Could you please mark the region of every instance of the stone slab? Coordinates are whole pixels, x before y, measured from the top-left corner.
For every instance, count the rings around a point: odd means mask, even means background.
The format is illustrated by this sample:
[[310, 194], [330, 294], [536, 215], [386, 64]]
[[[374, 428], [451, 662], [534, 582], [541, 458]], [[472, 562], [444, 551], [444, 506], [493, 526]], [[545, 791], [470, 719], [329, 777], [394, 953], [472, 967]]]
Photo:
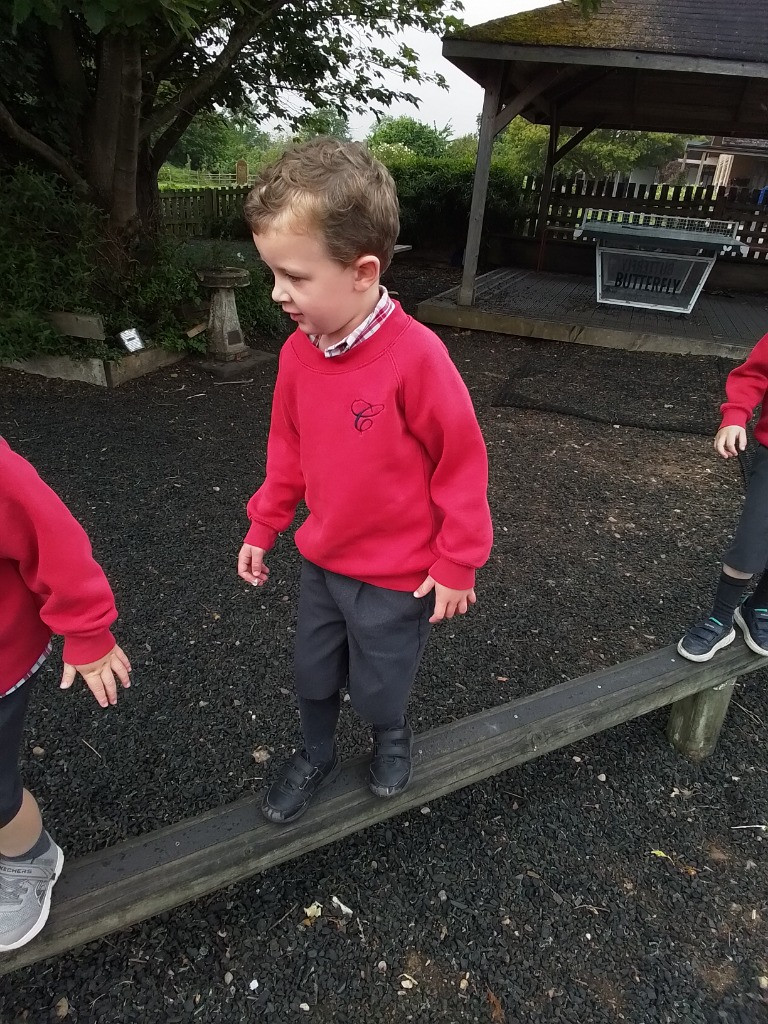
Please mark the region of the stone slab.
[[246, 350], [246, 354], [235, 359], [225, 360], [215, 360], [207, 359], [197, 362], [198, 367], [219, 380], [238, 380], [248, 375], [259, 364], [278, 359], [275, 354], [261, 350]]
[[177, 362], [185, 357], [186, 353], [174, 353], [159, 349], [148, 349], [134, 354], [128, 354], [118, 361], [107, 361], [93, 358], [81, 360], [75, 360], [65, 356], [44, 356], [22, 361], [3, 361], [1, 365], [7, 368], [55, 379], [78, 381], [102, 387], [116, 387], [128, 381]]
[[161, 349], [148, 349], [124, 356], [118, 361], [105, 363], [107, 386], [116, 387], [131, 380], [176, 363], [184, 359], [187, 353], [172, 352]]

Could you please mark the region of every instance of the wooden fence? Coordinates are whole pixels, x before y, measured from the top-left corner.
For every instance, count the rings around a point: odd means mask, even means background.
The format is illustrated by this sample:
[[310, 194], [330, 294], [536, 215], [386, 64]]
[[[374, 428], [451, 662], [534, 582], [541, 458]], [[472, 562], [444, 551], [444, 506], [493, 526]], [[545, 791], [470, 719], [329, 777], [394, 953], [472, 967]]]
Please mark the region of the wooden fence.
[[[706, 186], [676, 186], [617, 183], [612, 179], [594, 181], [563, 179], [554, 179], [548, 211], [548, 236], [552, 239], [570, 240], [586, 209], [616, 210], [695, 218], [706, 218], [737, 222], [739, 239], [750, 246], [748, 257], [742, 257], [737, 249], [722, 258], [764, 263], [768, 261], [768, 203], [760, 204], [761, 191], [755, 190]], [[518, 238], [533, 238], [541, 189], [541, 179], [526, 178], [520, 190], [519, 215], [509, 233]]]
[[218, 226], [224, 226], [226, 221], [231, 219], [242, 218], [242, 204], [249, 191], [249, 186], [232, 186], [211, 188], [171, 190], [161, 192], [161, 210], [163, 226], [170, 234], [182, 237], [210, 237]]
[[[760, 204], [760, 191], [746, 189], [709, 186], [682, 186], [618, 184], [612, 179], [593, 181], [555, 179], [551, 192], [548, 235], [553, 239], [570, 239], [587, 208], [666, 214], [675, 216], [737, 221], [739, 225], [738, 239], [751, 247], [748, 256], [743, 258], [737, 249], [723, 258], [768, 263], [768, 203]], [[242, 204], [249, 190], [247, 186], [202, 189], [170, 190], [161, 193], [163, 223], [170, 233], [184, 237], [206, 237], [225, 220], [241, 217]], [[529, 177], [520, 186], [517, 209], [509, 235], [520, 238], [533, 238], [541, 186], [541, 179]]]

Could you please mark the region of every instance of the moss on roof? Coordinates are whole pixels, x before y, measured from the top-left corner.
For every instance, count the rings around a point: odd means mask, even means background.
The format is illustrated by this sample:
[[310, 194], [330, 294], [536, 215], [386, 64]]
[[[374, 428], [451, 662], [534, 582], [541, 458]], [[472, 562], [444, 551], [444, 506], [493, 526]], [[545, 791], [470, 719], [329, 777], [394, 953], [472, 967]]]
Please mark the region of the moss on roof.
[[591, 16], [583, 16], [574, 2], [555, 2], [550, 6], [460, 29], [447, 38], [452, 40], [482, 43], [634, 51], [758, 61], [765, 62], [768, 38], [768, 20], [765, 16], [765, 0], [663, 0], [604, 0], [597, 13]]
[[633, 36], [637, 29], [636, 11], [630, 12], [615, 9], [615, 5], [608, 0], [604, 5], [601, 16], [585, 17], [571, 4], [559, 2], [549, 7], [521, 13], [463, 29], [451, 35], [451, 39], [502, 44], [610, 48], [626, 42], [628, 30]]

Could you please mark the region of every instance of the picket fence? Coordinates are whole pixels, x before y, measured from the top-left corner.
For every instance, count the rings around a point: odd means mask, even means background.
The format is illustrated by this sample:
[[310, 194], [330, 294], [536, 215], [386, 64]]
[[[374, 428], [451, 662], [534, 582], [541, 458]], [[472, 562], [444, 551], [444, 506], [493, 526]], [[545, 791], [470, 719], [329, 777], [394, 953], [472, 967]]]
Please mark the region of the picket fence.
[[249, 191], [249, 186], [223, 186], [210, 188], [167, 190], [160, 193], [161, 217], [165, 230], [172, 235], [182, 237], [209, 237], [219, 228], [224, 227], [227, 221], [242, 216], [242, 205]]

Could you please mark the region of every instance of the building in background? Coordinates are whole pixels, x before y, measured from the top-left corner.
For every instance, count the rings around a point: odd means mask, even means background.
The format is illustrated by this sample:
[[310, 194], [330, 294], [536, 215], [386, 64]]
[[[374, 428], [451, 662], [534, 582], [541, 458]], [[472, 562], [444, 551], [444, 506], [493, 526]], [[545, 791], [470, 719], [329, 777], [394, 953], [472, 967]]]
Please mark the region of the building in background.
[[685, 184], [763, 189], [768, 185], [768, 140], [743, 138], [715, 137], [687, 142], [685, 155], [681, 163], [681, 170], [685, 173]]

